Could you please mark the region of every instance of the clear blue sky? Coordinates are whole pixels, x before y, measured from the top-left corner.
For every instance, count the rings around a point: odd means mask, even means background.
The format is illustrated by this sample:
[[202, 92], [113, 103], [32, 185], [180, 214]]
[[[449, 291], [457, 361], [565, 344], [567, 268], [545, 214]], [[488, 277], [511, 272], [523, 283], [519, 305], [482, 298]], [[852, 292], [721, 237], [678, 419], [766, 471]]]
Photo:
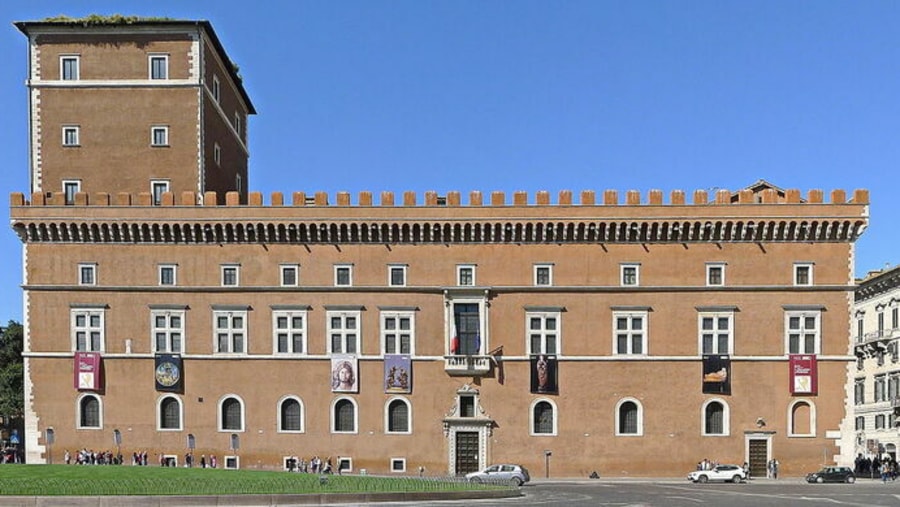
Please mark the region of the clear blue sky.
[[[249, 123], [251, 159], [249, 188], [268, 195], [273, 191], [350, 191], [354, 200], [360, 190], [425, 191], [527, 191], [572, 189], [663, 190], [738, 189], [762, 178], [784, 188], [871, 189], [871, 225], [857, 245], [856, 275], [900, 261], [896, 220], [900, 215], [898, 156], [900, 135], [900, 2], [894, 1], [497, 1], [171, 1], [5, 0], [0, 7], [0, 51], [6, 64], [0, 67], [0, 192], [8, 209], [9, 191], [28, 192], [26, 40], [10, 23], [59, 15], [118, 14], [210, 20], [240, 73], [259, 113]], [[0, 322], [21, 318], [21, 244], [9, 228], [0, 234], [5, 269], [0, 272]]]

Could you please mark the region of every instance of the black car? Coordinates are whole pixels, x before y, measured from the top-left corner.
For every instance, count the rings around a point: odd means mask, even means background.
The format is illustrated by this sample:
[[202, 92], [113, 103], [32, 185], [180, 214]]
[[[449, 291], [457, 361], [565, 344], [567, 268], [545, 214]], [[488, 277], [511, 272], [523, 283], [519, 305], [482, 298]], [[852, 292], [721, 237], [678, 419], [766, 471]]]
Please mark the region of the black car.
[[823, 468], [816, 472], [808, 474], [806, 478], [807, 482], [812, 483], [838, 482], [843, 483], [855, 483], [856, 477], [852, 469], [848, 467], [836, 466], [823, 467]]

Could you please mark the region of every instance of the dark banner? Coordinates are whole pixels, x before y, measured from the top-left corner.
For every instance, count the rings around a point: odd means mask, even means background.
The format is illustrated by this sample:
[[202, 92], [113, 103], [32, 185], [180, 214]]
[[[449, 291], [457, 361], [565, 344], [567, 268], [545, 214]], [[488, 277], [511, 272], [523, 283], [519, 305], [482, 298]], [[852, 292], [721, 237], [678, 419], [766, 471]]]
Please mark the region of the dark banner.
[[74, 388], [77, 390], [83, 390], [98, 391], [102, 390], [102, 357], [99, 353], [93, 352], [76, 352], [74, 356]]
[[155, 356], [155, 383], [157, 391], [172, 392], [183, 393], [183, 375], [182, 360], [180, 356], [168, 354], [159, 354]]
[[412, 380], [411, 359], [409, 355], [404, 355], [386, 354], [384, 360], [384, 389], [385, 393], [410, 394], [412, 389]]
[[817, 360], [815, 355], [789, 355], [791, 386], [791, 394], [796, 395], [817, 395]]
[[558, 394], [558, 364], [556, 356], [551, 356], [542, 354], [531, 356], [531, 392], [538, 394]]
[[730, 356], [726, 355], [703, 355], [703, 362], [702, 392], [714, 394], [731, 394], [731, 377]]

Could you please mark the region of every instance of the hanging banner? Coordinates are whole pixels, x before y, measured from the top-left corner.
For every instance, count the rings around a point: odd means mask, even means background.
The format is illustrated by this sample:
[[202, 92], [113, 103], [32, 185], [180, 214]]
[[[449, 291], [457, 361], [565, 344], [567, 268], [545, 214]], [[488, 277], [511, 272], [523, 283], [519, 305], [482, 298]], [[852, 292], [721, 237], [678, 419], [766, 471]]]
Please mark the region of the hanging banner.
[[101, 376], [102, 357], [99, 353], [93, 352], [75, 352], [74, 359], [74, 388], [77, 390], [83, 390], [98, 391], [102, 390], [102, 374]]
[[411, 359], [409, 355], [404, 355], [386, 354], [384, 361], [384, 389], [385, 393], [398, 393], [407, 394], [411, 393], [412, 383]]
[[543, 394], [558, 394], [558, 368], [558, 364], [556, 356], [541, 354], [531, 356], [531, 392]]
[[702, 392], [714, 394], [731, 394], [731, 379], [730, 356], [726, 355], [703, 355], [703, 362]]
[[798, 395], [817, 395], [817, 360], [815, 355], [789, 355], [790, 373], [790, 382], [791, 394]]
[[180, 356], [168, 354], [157, 354], [155, 357], [155, 383], [157, 391], [183, 393], [183, 375], [182, 360]]
[[333, 392], [358, 392], [357, 361], [357, 356], [347, 355], [332, 356], [332, 365], [331, 386]]

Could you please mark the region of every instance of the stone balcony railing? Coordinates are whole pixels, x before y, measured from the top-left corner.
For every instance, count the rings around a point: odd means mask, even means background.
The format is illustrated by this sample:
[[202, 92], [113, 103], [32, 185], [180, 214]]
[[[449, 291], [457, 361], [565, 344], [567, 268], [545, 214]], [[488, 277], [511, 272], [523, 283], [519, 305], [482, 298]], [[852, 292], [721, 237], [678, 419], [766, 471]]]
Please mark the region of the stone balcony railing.
[[445, 356], [445, 371], [452, 376], [474, 376], [487, 374], [491, 368], [492, 360], [490, 356], [450, 355], [452, 356]]

